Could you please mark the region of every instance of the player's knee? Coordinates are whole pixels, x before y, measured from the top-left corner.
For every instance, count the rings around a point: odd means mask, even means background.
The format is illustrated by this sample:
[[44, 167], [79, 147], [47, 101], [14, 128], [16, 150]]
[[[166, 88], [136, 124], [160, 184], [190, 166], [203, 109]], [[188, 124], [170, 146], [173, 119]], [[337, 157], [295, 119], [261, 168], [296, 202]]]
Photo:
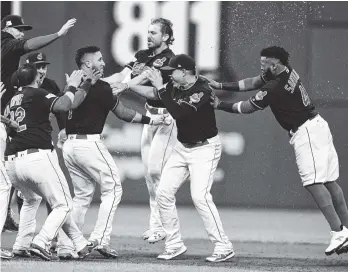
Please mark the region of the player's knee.
[[159, 188], [158, 189], [156, 193], [156, 201], [158, 204], [158, 205], [162, 207], [169, 203], [171, 203], [175, 202], [175, 196], [170, 191]]
[[158, 183], [160, 179], [161, 175], [162, 169], [161, 165], [155, 164], [149, 164], [148, 170], [146, 175], [150, 180], [153, 183]]
[[194, 205], [196, 206], [205, 205], [207, 204], [207, 200], [209, 200], [209, 197], [204, 193], [194, 193], [191, 195]]

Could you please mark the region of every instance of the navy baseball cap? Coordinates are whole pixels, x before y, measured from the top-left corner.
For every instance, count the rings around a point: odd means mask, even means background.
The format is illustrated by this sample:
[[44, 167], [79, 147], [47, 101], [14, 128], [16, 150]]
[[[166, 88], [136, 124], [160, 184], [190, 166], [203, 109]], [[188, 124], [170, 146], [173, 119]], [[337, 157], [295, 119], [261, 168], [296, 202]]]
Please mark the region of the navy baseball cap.
[[25, 24], [23, 19], [21, 16], [15, 15], [8, 15], [4, 17], [1, 22], [1, 29], [3, 29], [6, 27], [10, 27], [19, 28], [25, 31], [33, 29], [32, 28], [32, 26], [28, 25]]
[[26, 63], [43, 64], [49, 64], [51, 63], [46, 60], [46, 55], [40, 52], [37, 52], [29, 54], [26, 60]]
[[160, 70], [170, 71], [171, 70], [182, 69], [194, 71], [196, 70], [196, 67], [195, 60], [189, 56], [184, 54], [178, 54], [180, 55], [176, 55], [169, 60], [168, 66], [163, 66], [165, 67], [160, 68]]

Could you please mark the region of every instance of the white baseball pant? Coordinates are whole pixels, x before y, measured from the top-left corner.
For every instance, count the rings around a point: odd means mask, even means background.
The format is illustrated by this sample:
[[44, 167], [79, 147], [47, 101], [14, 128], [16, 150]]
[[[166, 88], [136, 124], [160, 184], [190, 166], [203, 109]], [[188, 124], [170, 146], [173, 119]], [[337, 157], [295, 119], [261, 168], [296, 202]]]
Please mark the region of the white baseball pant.
[[[72, 201], [68, 185], [64, 175], [59, 165], [58, 158], [55, 151], [39, 149], [39, 152], [30, 153], [29, 151], [18, 152], [16, 156], [8, 156], [9, 158], [6, 162], [6, 168], [13, 185], [15, 187], [20, 190], [24, 198], [23, 205], [20, 214], [19, 231], [13, 249], [28, 249], [32, 242], [44, 248], [48, 247], [60, 228], [62, 227], [74, 244], [77, 251], [79, 251], [85, 247], [88, 241], [84, 238], [82, 233], [77, 226], [71, 215]], [[36, 226], [36, 214], [43, 197], [48, 202], [52, 209], [40, 231], [33, 239]]]
[[4, 224], [5, 224], [8, 208], [9, 199], [10, 195], [11, 183], [8, 176], [5, 168], [3, 158], [4, 160], [4, 153], [6, 146], [6, 141], [7, 135], [5, 126], [2, 122], [0, 125], [0, 138], [1, 158], [1, 162], [0, 166], [1, 170], [0, 189], [0, 245], [1, 243], [1, 235]]
[[[158, 205], [156, 201], [156, 193], [158, 185], [160, 181], [162, 170], [172, 152], [177, 139], [177, 129], [175, 121], [172, 118], [172, 123], [168, 126], [163, 125], [157, 126], [144, 125], [141, 140], [141, 155], [145, 170], [145, 179], [150, 198], [150, 214], [149, 229], [156, 231], [163, 229], [159, 213]], [[145, 114], [150, 117], [157, 115], [149, 111], [156, 110], [158, 109], [147, 105], [148, 112]]]
[[293, 145], [295, 153], [297, 166], [304, 186], [320, 183], [322, 184], [327, 182], [336, 181], [339, 176], [339, 165], [337, 153], [334, 146], [331, 132], [327, 122], [319, 115], [314, 118], [307, 121], [302, 125], [298, 129], [292, 136], [290, 140], [290, 144]]
[[228, 253], [233, 249], [232, 245], [224, 231], [220, 217], [210, 192], [212, 186], [214, 173], [217, 167], [221, 154], [221, 143], [218, 135], [208, 140], [206, 144], [200, 146], [189, 148], [177, 141], [174, 150], [164, 168], [157, 192], [157, 200], [160, 212], [162, 224], [167, 233], [165, 244], [166, 250], [170, 251], [174, 251], [184, 245], [181, 237], [179, 220], [175, 204], [175, 195], [177, 191], [184, 182], [189, 174], [190, 176], [190, 189], [193, 202], [198, 212], [202, 219], [209, 238], [215, 245], [214, 253]]
[[[83, 227], [86, 213], [92, 201], [97, 181], [100, 185], [101, 193], [101, 202], [95, 227], [89, 238], [90, 241], [98, 241], [98, 245], [109, 245], [112, 229], [112, 225], [115, 212], [122, 196], [122, 187], [119, 175], [119, 171], [111, 155], [102, 141], [100, 135], [84, 135], [86, 139], [78, 139], [79, 135], [68, 135], [67, 139], [63, 146], [63, 154], [65, 163], [69, 171], [72, 181], [74, 189], [73, 208], [73, 217], [81, 230]], [[68, 241], [62, 241], [58, 243], [64, 245]]]

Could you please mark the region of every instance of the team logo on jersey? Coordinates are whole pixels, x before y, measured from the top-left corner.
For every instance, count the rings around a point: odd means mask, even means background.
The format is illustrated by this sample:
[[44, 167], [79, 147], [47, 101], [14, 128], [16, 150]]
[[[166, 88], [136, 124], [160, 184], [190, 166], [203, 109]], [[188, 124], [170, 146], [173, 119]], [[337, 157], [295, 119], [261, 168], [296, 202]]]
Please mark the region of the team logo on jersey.
[[153, 66], [156, 67], [162, 67], [165, 61], [166, 61], [166, 57], [161, 58], [163, 59], [157, 59], [153, 62]]
[[196, 103], [200, 102], [200, 100], [203, 96], [203, 92], [199, 92], [201, 93], [194, 93], [194, 94], [190, 96], [190, 103]]
[[267, 91], [259, 91], [255, 96], [255, 100], [258, 101], [263, 100], [263, 98], [267, 95]]

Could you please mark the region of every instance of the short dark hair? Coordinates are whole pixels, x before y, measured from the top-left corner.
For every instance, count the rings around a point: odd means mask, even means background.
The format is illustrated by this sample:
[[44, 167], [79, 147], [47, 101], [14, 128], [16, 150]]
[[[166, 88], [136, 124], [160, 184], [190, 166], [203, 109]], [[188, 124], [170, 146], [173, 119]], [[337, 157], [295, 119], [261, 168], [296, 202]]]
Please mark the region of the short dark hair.
[[271, 46], [261, 50], [260, 54], [262, 57], [273, 58], [277, 59], [284, 65], [289, 65], [289, 54], [283, 47], [277, 46]]
[[82, 62], [82, 58], [83, 58], [85, 54], [91, 53], [95, 53], [100, 51], [100, 48], [96, 46], [92, 45], [91, 46], [87, 46], [80, 48], [76, 51], [75, 57], [75, 61], [79, 69], [80, 67], [81, 69]]
[[168, 34], [169, 36], [169, 37], [166, 42], [167, 45], [169, 45], [173, 44], [174, 40], [175, 40], [173, 36], [173, 24], [170, 20], [163, 18], [155, 18], [151, 20], [151, 24], [160, 24], [161, 28], [162, 35], [163, 34]]
[[26, 63], [21, 66], [18, 69], [16, 73], [17, 81], [17, 86], [20, 87], [29, 85], [33, 83], [37, 75], [37, 69], [34, 63]]

